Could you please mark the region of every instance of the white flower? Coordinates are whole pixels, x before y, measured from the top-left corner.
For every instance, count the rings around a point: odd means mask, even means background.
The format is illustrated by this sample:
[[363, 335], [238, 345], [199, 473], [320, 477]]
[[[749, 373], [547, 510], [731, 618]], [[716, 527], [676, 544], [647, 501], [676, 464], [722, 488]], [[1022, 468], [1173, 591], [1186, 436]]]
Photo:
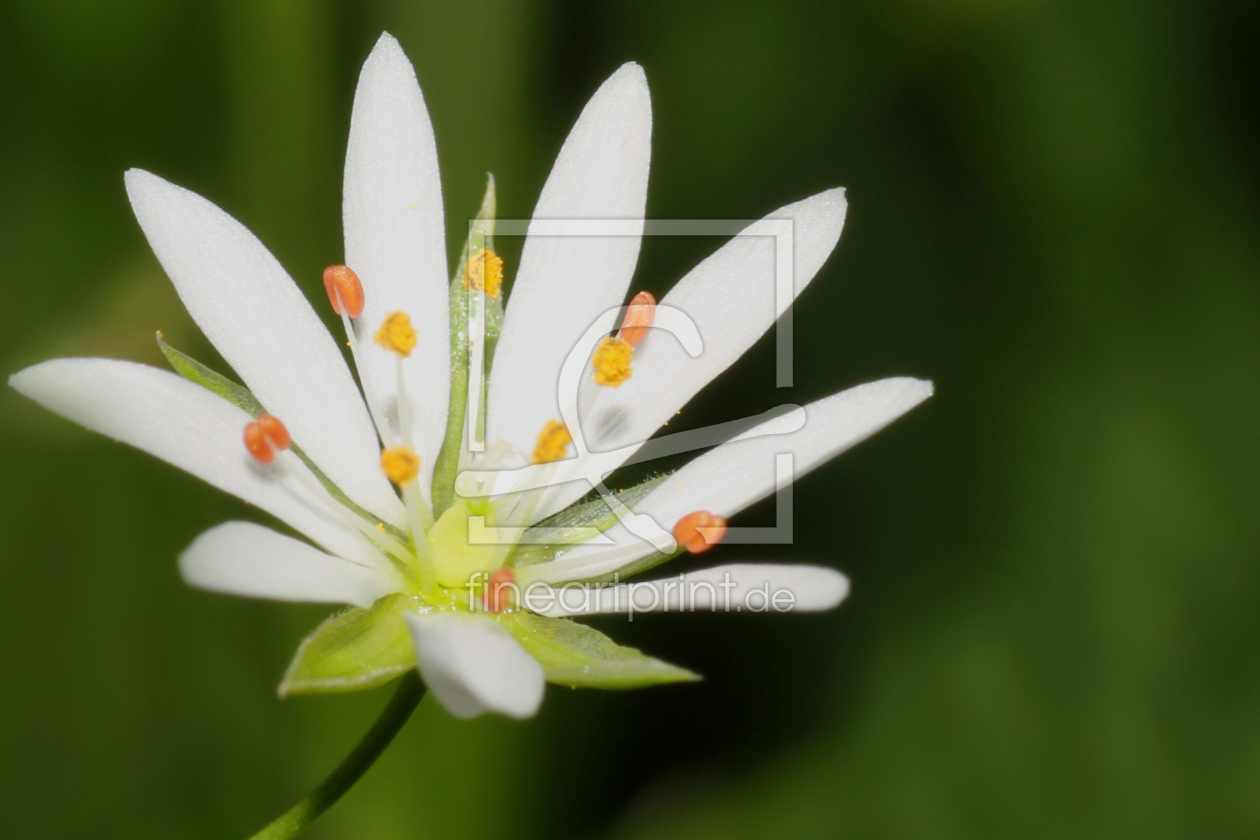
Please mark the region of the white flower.
[[[794, 610], [831, 609], [847, 595], [847, 580], [833, 569], [809, 566], [728, 565], [661, 581], [593, 587], [680, 552], [670, 536], [653, 546], [630, 527], [649, 520], [704, 549], [732, 515], [776, 490], [775, 454], [791, 452], [799, 475], [877, 431], [930, 395], [931, 383], [898, 377], [860, 386], [766, 421], [637, 491], [572, 507], [590, 486], [577, 480], [466, 498], [454, 495], [454, 464], [481, 469], [522, 467], [544, 442], [539, 433], [563, 415], [557, 383], [574, 346], [627, 298], [641, 236], [529, 236], [505, 313], [489, 279], [482, 294], [463, 261], [450, 283], [435, 139], [414, 71], [396, 41], [385, 34], [367, 59], [355, 96], [344, 182], [345, 258], [361, 282], [363, 309], [356, 319], [345, 316], [362, 394], [333, 338], [283, 268], [249, 231], [207, 200], [144, 171], [127, 172], [127, 189], [138, 220], [191, 315], [249, 389], [239, 387], [165, 346], [180, 375], [137, 364], [103, 359], [57, 359], [26, 369], [9, 379], [14, 389], [67, 418], [157, 456], [277, 517], [315, 546], [255, 524], [231, 521], [203, 533], [179, 559], [184, 578], [195, 587], [247, 596], [352, 605], [355, 609], [333, 616], [304, 642], [281, 691], [345, 690], [379, 684], [416, 665], [441, 704], [461, 718], [489, 710], [520, 718], [535, 713], [546, 681], [621, 687], [692, 678], [691, 673], [619, 646], [597, 632], [557, 617], [576, 613], [636, 609], [722, 608], [715, 585], [737, 600], [762, 585], [790, 591]], [[572, 479], [599, 457], [599, 477], [618, 466], [773, 325], [773, 259], [762, 242], [738, 236], [685, 276], [661, 302], [660, 312], [682, 312], [703, 347], [697, 356], [660, 329], [621, 349], [634, 374], [615, 388], [583, 383], [581, 430], [589, 454], [548, 468]], [[643, 229], [652, 114], [643, 70], [627, 63], [597, 91], [564, 144], [534, 212], [534, 220], [624, 219]], [[794, 296], [808, 284], [838, 241], [846, 207], [843, 190], [831, 190], [769, 214], [795, 223]], [[468, 346], [488, 355], [501, 313], [485, 408], [485, 453], [467, 452], [463, 422]], [[520, 591], [504, 602], [490, 591], [504, 584], [582, 584], [534, 610]], [[417, 343], [390, 351], [372, 343], [373, 333], [397, 311], [409, 315]], [[530, 527], [605, 531], [584, 544], [515, 542]], [[259, 427], [248, 449], [241, 435], [263, 412], [282, 421], [293, 448]], [[467, 536], [474, 524], [514, 534], [505, 544], [481, 545]], [[492, 208], [468, 254], [490, 253]], [[452, 312], [490, 326], [484, 345]], [[402, 488], [401, 499], [383, 470], [382, 447], [404, 460], [386, 468]], [[676, 530], [698, 514], [718, 531]], [[681, 583], [705, 586], [688, 602]], [[567, 452], [566, 433], [548, 444]]]

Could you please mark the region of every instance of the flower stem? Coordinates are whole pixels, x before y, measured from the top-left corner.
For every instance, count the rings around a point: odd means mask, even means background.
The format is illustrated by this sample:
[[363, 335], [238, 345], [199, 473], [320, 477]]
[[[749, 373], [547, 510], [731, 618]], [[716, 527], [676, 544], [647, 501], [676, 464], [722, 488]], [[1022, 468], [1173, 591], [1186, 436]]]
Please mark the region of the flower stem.
[[250, 840], [285, 840], [296, 836], [346, 793], [379, 757], [404, 725], [426, 691], [415, 670], [404, 675], [395, 693], [373, 726], [353, 750], [325, 780], [285, 813], [250, 838]]

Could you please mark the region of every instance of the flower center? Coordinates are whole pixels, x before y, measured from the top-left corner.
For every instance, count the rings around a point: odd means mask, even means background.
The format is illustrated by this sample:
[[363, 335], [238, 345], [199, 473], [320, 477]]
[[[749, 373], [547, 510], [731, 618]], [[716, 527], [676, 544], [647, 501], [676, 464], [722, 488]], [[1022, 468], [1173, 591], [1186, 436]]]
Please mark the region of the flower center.
[[429, 531], [428, 541], [437, 582], [440, 586], [453, 589], [466, 586], [476, 573], [490, 574], [502, 565], [505, 547], [491, 542], [473, 542], [470, 518], [475, 516], [490, 519], [490, 505], [480, 501], [460, 498], [445, 511]]

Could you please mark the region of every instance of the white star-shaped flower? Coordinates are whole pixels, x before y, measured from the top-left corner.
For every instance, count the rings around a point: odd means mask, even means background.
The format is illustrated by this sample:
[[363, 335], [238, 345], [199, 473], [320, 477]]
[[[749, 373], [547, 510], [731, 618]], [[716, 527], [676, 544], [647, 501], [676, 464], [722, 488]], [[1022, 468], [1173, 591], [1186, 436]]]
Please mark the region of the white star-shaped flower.
[[[352, 690], [380, 684], [414, 667], [449, 712], [464, 718], [488, 711], [524, 718], [537, 711], [545, 683], [628, 687], [695, 678], [691, 673], [617, 644], [566, 616], [597, 612], [729, 608], [755, 591], [791, 593], [774, 609], [823, 610], [841, 603], [849, 584], [836, 570], [818, 566], [728, 565], [663, 580], [627, 585], [619, 579], [685, 551], [702, 552], [721, 539], [728, 518], [777, 490], [776, 454], [791, 453], [798, 476], [874, 433], [932, 394], [931, 383], [903, 377], [873, 382], [763, 420], [669, 475], [625, 492], [578, 503], [592, 485], [629, 459], [704, 386], [738, 359], [777, 319], [774, 255], [758, 237], [737, 236], [685, 276], [659, 303], [637, 296], [618, 337], [604, 337], [593, 357], [583, 342], [615, 328], [634, 273], [643, 227], [650, 150], [651, 104], [643, 69], [625, 64], [596, 92], [570, 134], [540, 195], [531, 226], [547, 222], [549, 235], [528, 235], [507, 309], [500, 296], [502, 263], [493, 252], [493, 189], [452, 282], [446, 255], [443, 207], [434, 134], [413, 69], [395, 39], [384, 34], [363, 67], [355, 97], [344, 181], [345, 266], [325, 273], [331, 304], [344, 317], [361, 391], [334, 338], [276, 259], [246, 228], [204, 198], [144, 171], [127, 172], [126, 187], [140, 226], [193, 318], [245, 385], [238, 385], [162, 344], [177, 373], [108, 359], [55, 359], [14, 374], [9, 384], [38, 403], [88, 428], [146, 451], [265, 511], [310, 540], [302, 541], [250, 522], [228, 522], [201, 534], [180, 558], [182, 575], [193, 586], [246, 596], [350, 605], [308, 636], [287, 673], [281, 692]], [[812, 279], [839, 240], [847, 203], [838, 188], [779, 209], [766, 220], [792, 220], [794, 232], [793, 300]], [[623, 220], [632, 235], [562, 235], [566, 220]], [[483, 419], [465, 423], [470, 383], [488, 374]], [[583, 374], [569, 407], [564, 404], [566, 369]], [[674, 335], [652, 322], [657, 312], [686, 321]], [[480, 527], [508, 537], [482, 543], [472, 536]]]

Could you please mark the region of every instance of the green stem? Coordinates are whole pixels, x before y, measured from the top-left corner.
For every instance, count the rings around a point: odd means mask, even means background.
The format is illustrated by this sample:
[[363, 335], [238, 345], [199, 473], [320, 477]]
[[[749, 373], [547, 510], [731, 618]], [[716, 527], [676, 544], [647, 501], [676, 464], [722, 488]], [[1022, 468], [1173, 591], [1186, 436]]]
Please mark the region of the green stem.
[[379, 757], [404, 725], [423, 696], [425, 688], [419, 679], [417, 672], [413, 670], [404, 675], [395, 693], [373, 726], [353, 750], [327, 778], [294, 806], [259, 832], [252, 836], [249, 840], [285, 840], [296, 836], [346, 793]]

